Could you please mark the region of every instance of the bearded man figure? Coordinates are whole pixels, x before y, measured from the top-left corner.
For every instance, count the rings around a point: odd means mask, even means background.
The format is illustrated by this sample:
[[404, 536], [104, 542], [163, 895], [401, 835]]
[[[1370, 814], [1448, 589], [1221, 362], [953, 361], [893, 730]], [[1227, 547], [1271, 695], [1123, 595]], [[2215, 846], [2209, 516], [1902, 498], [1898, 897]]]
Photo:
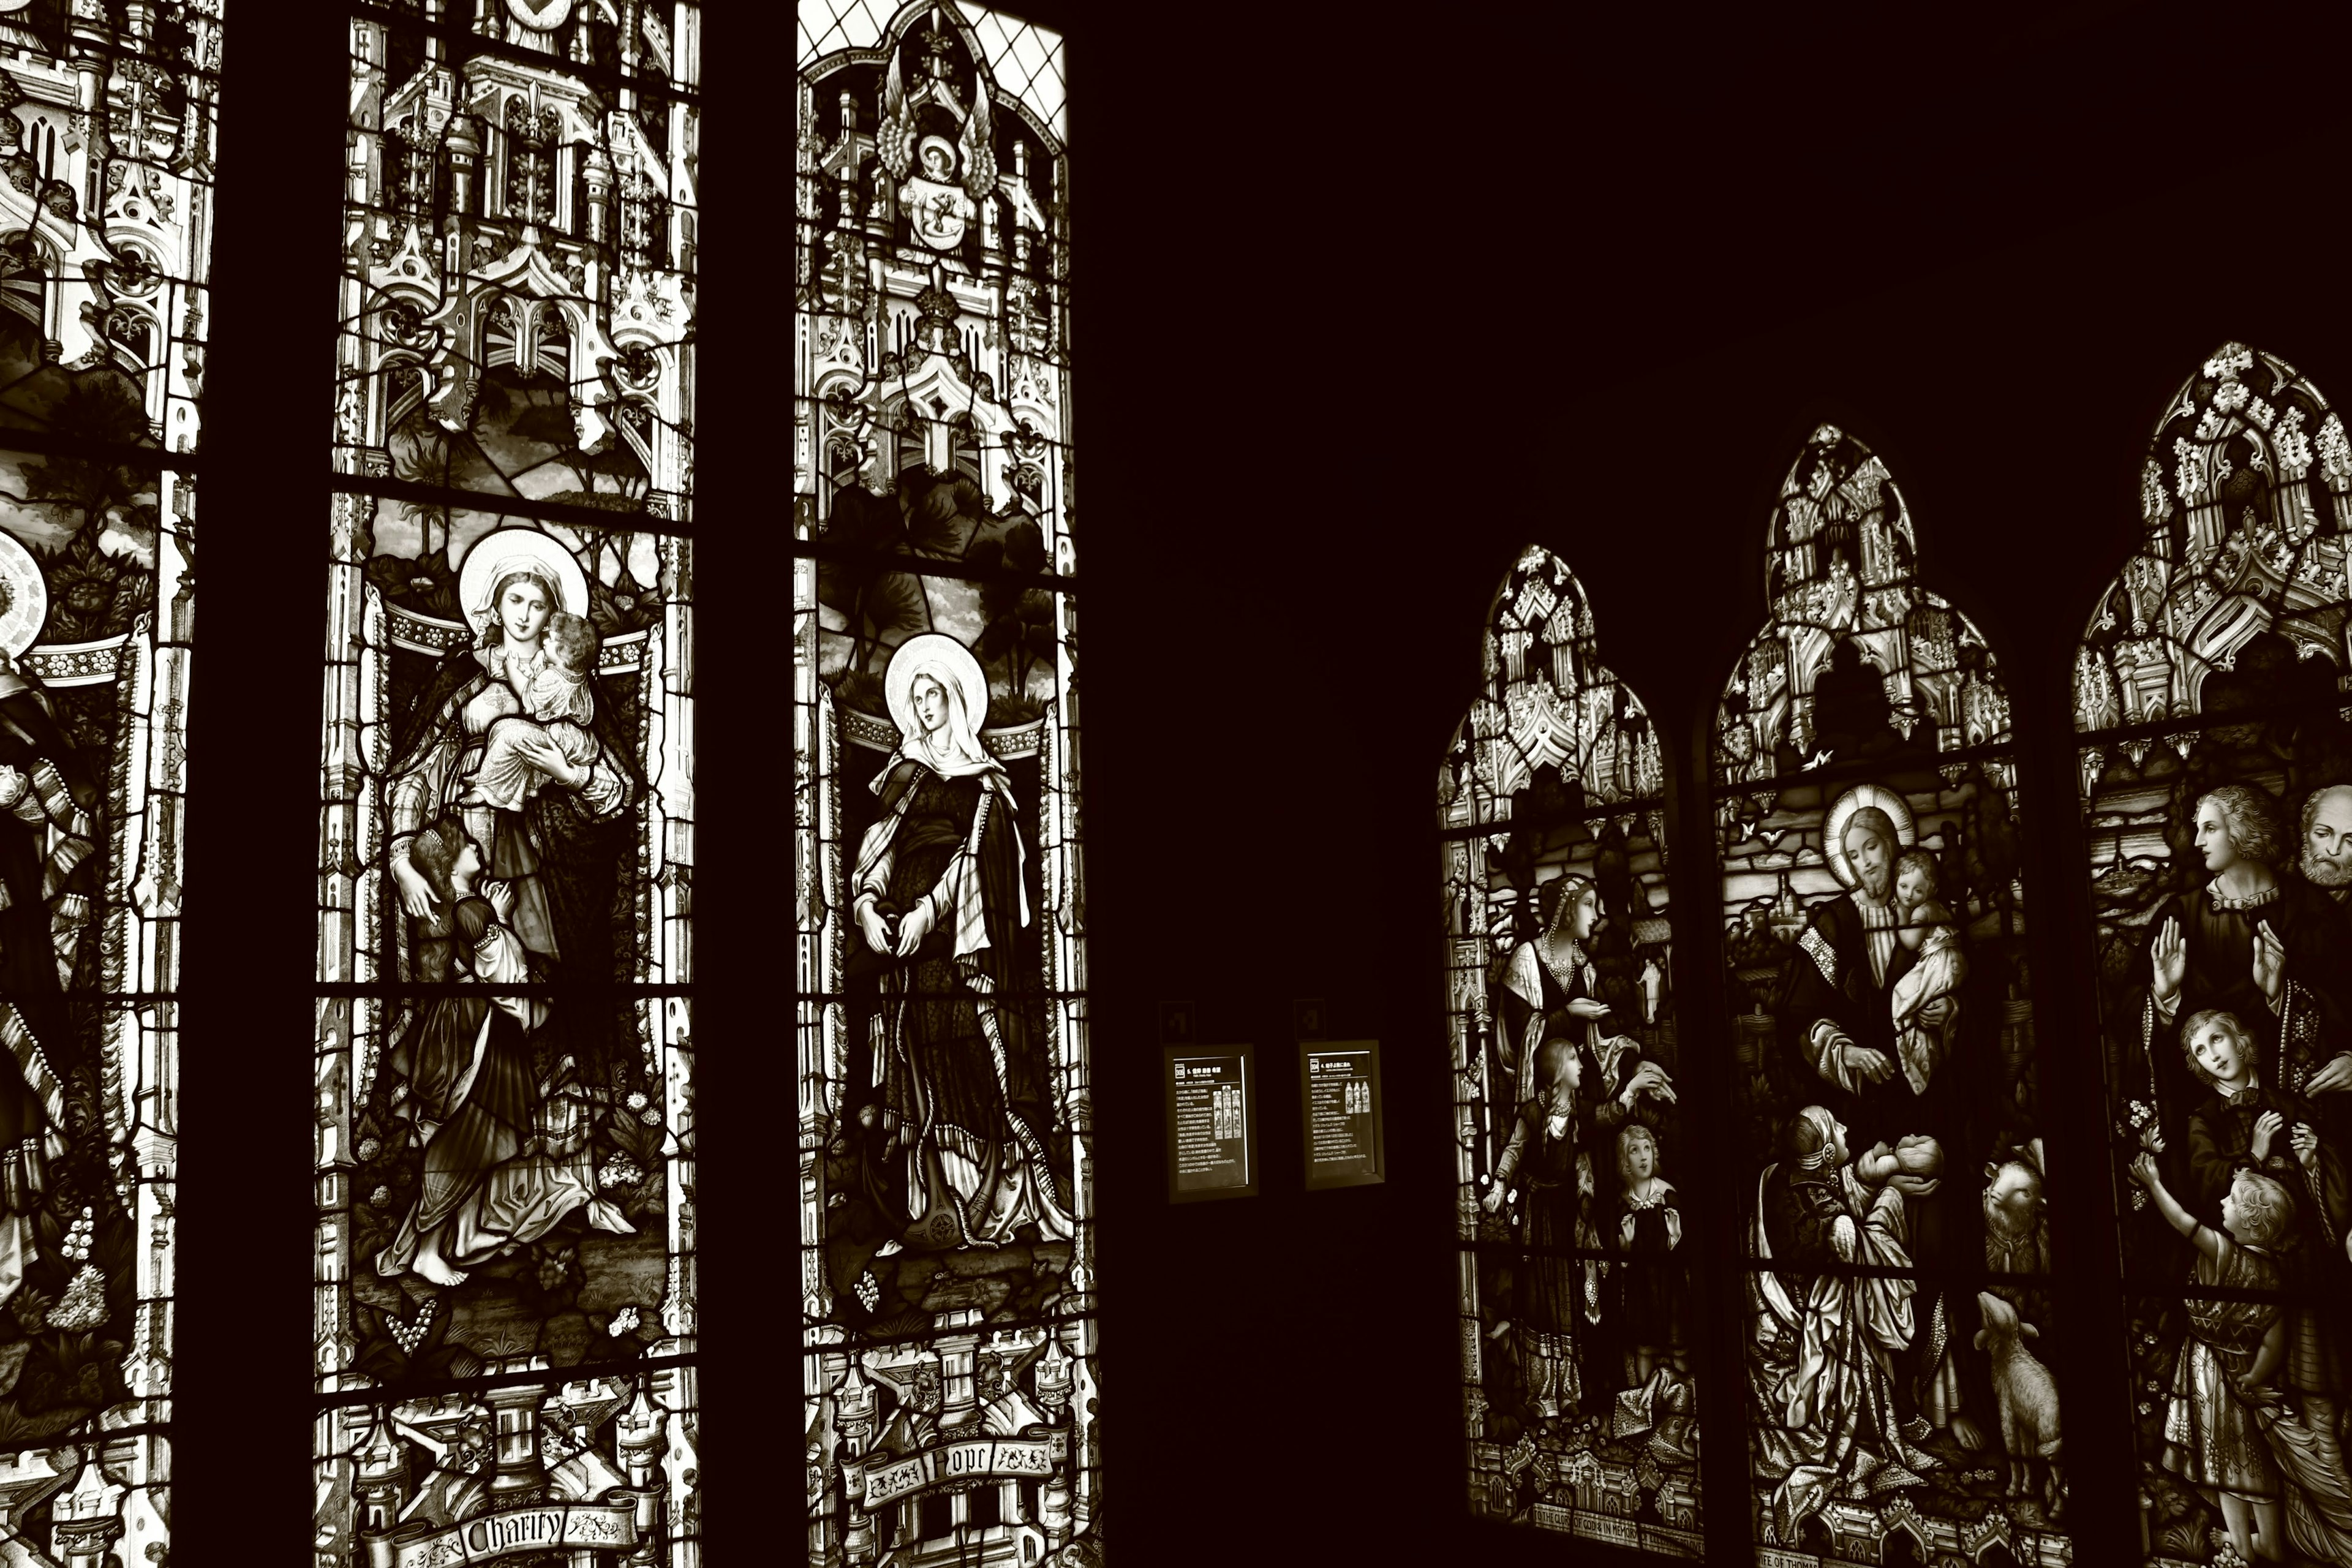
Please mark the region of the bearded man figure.
[[[1783, 1049], [1801, 1095], [1818, 1098], [1864, 1142], [1894, 1146], [1907, 1137], [1930, 1139], [1949, 1156], [1989, 1148], [1997, 1110], [1999, 1052], [1985, 1036], [1994, 1021], [1989, 1006], [1967, 1007], [1960, 994], [1940, 996], [1916, 1010], [1918, 1023], [1944, 1033], [1953, 1046], [1918, 1084], [1900, 1068], [1893, 993], [1919, 956], [1901, 937], [1905, 917], [1895, 896], [1897, 862], [1914, 837], [1909, 808], [1899, 792], [1864, 784], [1837, 799], [1825, 822], [1824, 855], [1846, 891], [1812, 908], [1796, 954], [1780, 1015]], [[1897, 1359], [1907, 1399], [1918, 1415], [1973, 1449], [1984, 1441], [1979, 1423], [1959, 1410], [1990, 1408], [1990, 1384], [1971, 1351], [1969, 1326], [1954, 1318], [1939, 1289], [1923, 1297], [1922, 1334]], [[1922, 1266], [1957, 1268], [1982, 1266], [1982, 1214], [1965, 1195], [1938, 1198], [1920, 1191], [1909, 1207], [1910, 1253]]]
[[[2280, 875], [2294, 854], [2278, 804], [2260, 787], [2231, 783], [2201, 795], [2194, 811], [2193, 841], [2209, 879], [2168, 899], [2154, 921], [2140, 974], [2147, 989], [2140, 1023], [2144, 1063], [2165, 1130], [2183, 1127], [2203, 1090], [2189, 1079], [2178, 1029], [2183, 1019], [2205, 1009], [2227, 1010], [2253, 1031], [2271, 1082], [2305, 1097], [2352, 1089], [2352, 1060], [2346, 1057], [2346, 965], [2352, 919], [2307, 878]], [[2190, 1180], [2174, 1140], [2168, 1173], [2186, 1189]]]
[[2302, 845], [2299, 869], [2306, 883], [2324, 891], [2331, 901], [2343, 908], [2352, 901], [2352, 784], [2326, 785], [2309, 794], [2302, 811]]
[[[2323, 946], [2332, 946], [2339, 964], [2352, 951], [2352, 784], [2326, 785], [2311, 793], [2303, 805], [2298, 869], [2303, 882], [2321, 894], [2343, 914]], [[2301, 1090], [2307, 1095], [2352, 1091], [2352, 1040], [2340, 1032], [2300, 1064], [2307, 1073]], [[2316, 900], [2304, 899], [2306, 916], [2321, 926], [2327, 923]], [[2336, 1101], [2333, 1120], [2340, 1124], [2352, 1116], [2352, 1102]], [[2337, 1015], [2352, 1015], [2352, 998], [2336, 997]], [[2326, 985], [2334, 975], [2314, 975], [2315, 985]]]

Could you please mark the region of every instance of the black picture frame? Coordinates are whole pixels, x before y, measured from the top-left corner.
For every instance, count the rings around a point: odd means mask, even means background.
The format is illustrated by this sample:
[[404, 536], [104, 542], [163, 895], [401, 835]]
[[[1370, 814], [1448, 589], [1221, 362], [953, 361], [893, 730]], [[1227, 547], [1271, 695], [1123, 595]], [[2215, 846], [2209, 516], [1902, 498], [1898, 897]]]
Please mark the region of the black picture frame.
[[[1302, 1164], [1305, 1187], [1310, 1192], [1386, 1183], [1383, 1113], [1378, 1039], [1339, 1040], [1301, 1040], [1297, 1046]], [[1318, 1079], [1328, 1089], [1341, 1084], [1366, 1086], [1365, 1109], [1351, 1111], [1343, 1104], [1326, 1108], [1348, 1124], [1343, 1132], [1351, 1146], [1369, 1142], [1369, 1151], [1328, 1160], [1318, 1159], [1318, 1099], [1328, 1100], [1331, 1095], [1318, 1096]], [[1324, 1062], [1348, 1066], [1352, 1071], [1317, 1071]]]
[[[1260, 1178], [1260, 1146], [1254, 1044], [1163, 1047], [1160, 1079], [1164, 1109], [1166, 1175], [1169, 1202], [1177, 1204], [1258, 1195]], [[1239, 1088], [1238, 1139], [1212, 1135], [1219, 1144], [1238, 1143], [1238, 1158], [1217, 1160], [1220, 1165], [1238, 1165], [1241, 1181], [1205, 1179], [1186, 1186], [1187, 1176], [1208, 1173], [1185, 1173], [1180, 1132], [1186, 1108], [1180, 1106], [1180, 1081], [1195, 1088]], [[1194, 1069], [1189, 1079], [1180, 1079], [1180, 1068]], [[1192, 1110], [1197, 1117], [1206, 1109], [1196, 1105]]]

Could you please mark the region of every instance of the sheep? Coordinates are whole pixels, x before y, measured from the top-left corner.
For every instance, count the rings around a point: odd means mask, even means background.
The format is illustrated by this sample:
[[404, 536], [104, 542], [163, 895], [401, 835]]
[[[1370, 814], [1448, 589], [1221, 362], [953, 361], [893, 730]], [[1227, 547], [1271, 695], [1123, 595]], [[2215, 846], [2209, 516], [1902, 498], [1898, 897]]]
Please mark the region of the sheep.
[[2061, 1450], [2057, 1392], [2053, 1375], [2021, 1342], [2039, 1335], [2034, 1326], [2021, 1322], [2011, 1304], [1988, 1290], [1977, 1296], [1984, 1327], [1974, 1338], [1975, 1347], [1988, 1352], [2008, 1468], [2005, 1497], [2031, 1494], [2034, 1461], [2049, 1461], [2043, 1494], [2048, 1511], [2055, 1515], [2063, 1491], [2058, 1459]]

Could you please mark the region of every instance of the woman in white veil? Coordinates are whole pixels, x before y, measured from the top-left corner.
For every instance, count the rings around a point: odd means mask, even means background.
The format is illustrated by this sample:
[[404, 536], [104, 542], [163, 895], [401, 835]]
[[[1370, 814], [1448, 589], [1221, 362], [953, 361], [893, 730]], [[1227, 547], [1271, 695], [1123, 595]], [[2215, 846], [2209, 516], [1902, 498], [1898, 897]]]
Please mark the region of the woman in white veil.
[[880, 963], [879, 999], [869, 1035], [883, 1110], [886, 1177], [875, 1195], [908, 1246], [929, 1249], [1070, 1238], [1075, 1230], [1055, 1187], [1043, 1137], [1051, 1127], [1034, 994], [1039, 979], [1021, 974], [1018, 937], [1030, 921], [1017, 807], [1004, 767], [985, 750], [978, 732], [989, 702], [986, 679], [971, 652], [950, 636], [926, 632], [899, 646], [884, 675], [885, 697], [902, 740], [872, 784], [882, 812], [861, 843], [850, 893], [859, 939]]

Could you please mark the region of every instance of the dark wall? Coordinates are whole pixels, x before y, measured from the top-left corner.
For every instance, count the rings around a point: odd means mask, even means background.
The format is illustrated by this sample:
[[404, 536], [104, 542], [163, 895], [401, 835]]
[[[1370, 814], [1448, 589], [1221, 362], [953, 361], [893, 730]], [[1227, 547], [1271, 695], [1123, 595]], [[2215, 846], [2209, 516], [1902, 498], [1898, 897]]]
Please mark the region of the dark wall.
[[[2225, 340], [2262, 345], [2352, 399], [2352, 323], [2336, 294], [2341, 98], [2318, 79], [2316, 22], [2290, 8], [2249, 11], [2226, 42], [2189, 6], [2063, 6], [1955, 35], [1894, 36], [1839, 16], [1706, 33], [1688, 18], [1606, 36], [1561, 16], [1396, 24], [1253, 16], [1247, 63], [1186, 42], [1181, 68], [1137, 76], [1137, 39], [1073, 17], [1076, 396], [1108, 1491], [1118, 1562], [1397, 1561], [1473, 1544], [1462, 1499], [1446, 1049], [1441, 1027], [1432, 809], [1436, 758], [1474, 692], [1482, 616], [1517, 549], [1533, 540], [1562, 552], [1591, 593], [1605, 655], [1673, 734], [1693, 736], [1763, 611], [1761, 553], [1770, 498], [1812, 425], [1834, 420], [1885, 457], [1912, 507], [1927, 582], [1976, 618], [2008, 667], [2031, 763], [2021, 795], [2034, 833], [2027, 894], [2039, 910], [2043, 1036], [2063, 1052], [2079, 1002], [2061, 966], [2079, 963], [2066, 700], [2073, 643], [2136, 528], [2140, 456], [2165, 400]], [[1163, 1202], [1155, 1002], [1196, 999], [1204, 1034], [1255, 1038], [1262, 1053], [1265, 1186], [1255, 1199], [1171, 1208]], [[1379, 1035], [1386, 1054], [1389, 1184], [1302, 1193], [1289, 1000], [1327, 997], [1334, 1035]], [[2092, 1479], [2077, 1528], [2121, 1519], [2120, 1468]], [[1683, 903], [1684, 975], [1714, 961], [1707, 922]], [[2071, 1330], [2090, 1349], [2114, 1325], [2086, 1287]], [[2096, 1205], [2073, 1211], [2061, 1244], [2095, 1257]], [[1704, 1011], [1684, 1025], [1695, 1057], [1721, 1038]], [[1705, 784], [1686, 747], [1678, 781], [1686, 803]], [[2090, 1080], [2056, 1071], [2081, 1116]]]

